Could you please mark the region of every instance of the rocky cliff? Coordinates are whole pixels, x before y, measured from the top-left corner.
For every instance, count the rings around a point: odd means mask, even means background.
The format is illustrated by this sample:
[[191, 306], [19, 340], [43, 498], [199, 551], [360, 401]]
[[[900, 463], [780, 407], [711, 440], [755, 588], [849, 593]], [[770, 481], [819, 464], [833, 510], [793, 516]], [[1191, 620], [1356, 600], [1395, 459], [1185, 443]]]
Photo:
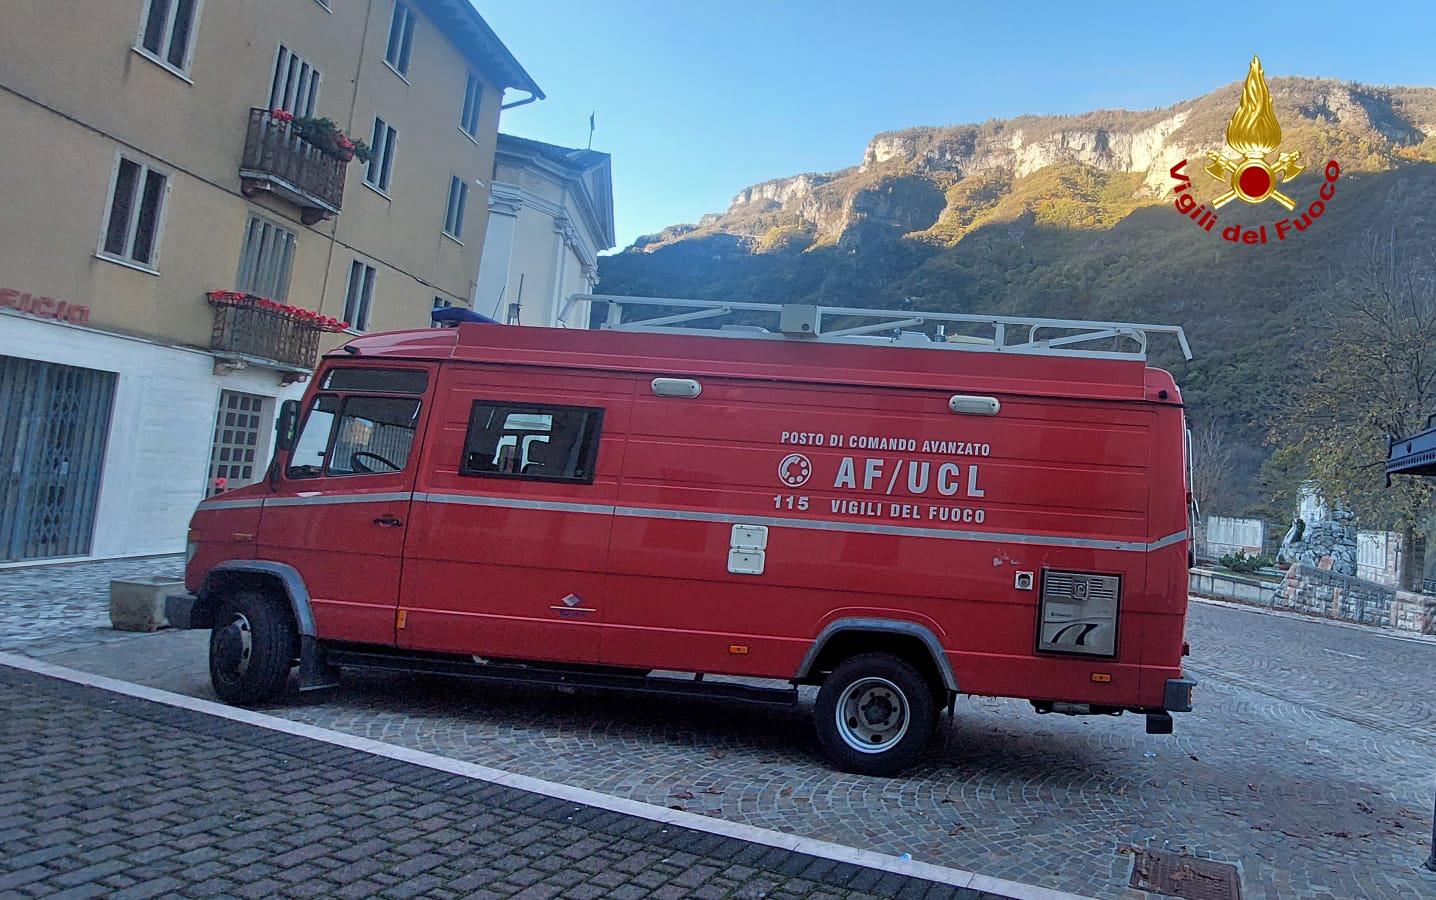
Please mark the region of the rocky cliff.
[[[1159, 202], [1171, 186], [1170, 166], [1222, 148], [1225, 125], [1238, 100], [1240, 84], [1234, 83], [1207, 95], [1164, 109], [1146, 111], [1104, 110], [1073, 116], [1029, 116], [969, 125], [912, 128], [874, 136], [857, 166], [831, 173], [808, 173], [759, 183], [739, 190], [725, 212], [706, 215], [695, 226], [682, 226], [640, 239], [633, 249], [651, 253], [676, 241], [725, 234], [742, 237], [751, 252], [802, 249], [840, 241], [853, 229], [891, 229], [916, 239], [951, 245], [976, 226], [1033, 213], [1035, 223], [1074, 227], [1109, 225], [1138, 206]], [[1337, 155], [1349, 171], [1386, 171], [1405, 161], [1436, 161], [1436, 90], [1429, 88], [1384, 88], [1303, 78], [1280, 78], [1269, 83], [1284, 135], [1283, 146], [1299, 147], [1309, 165]], [[1066, 195], [1040, 183], [1042, 172], [1054, 169], [1073, 171], [1102, 189], [1096, 196]]]

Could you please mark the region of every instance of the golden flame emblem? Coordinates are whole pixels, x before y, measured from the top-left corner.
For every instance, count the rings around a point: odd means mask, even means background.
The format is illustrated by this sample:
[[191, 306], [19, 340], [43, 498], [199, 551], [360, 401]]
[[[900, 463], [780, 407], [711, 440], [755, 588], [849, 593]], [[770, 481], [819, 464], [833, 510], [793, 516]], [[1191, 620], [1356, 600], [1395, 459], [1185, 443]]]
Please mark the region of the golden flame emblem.
[[1272, 100], [1259, 59], [1254, 55], [1244, 84], [1240, 101], [1227, 127], [1226, 142], [1237, 155], [1234, 159], [1216, 151], [1207, 152], [1213, 163], [1206, 168], [1208, 174], [1227, 185], [1228, 190], [1212, 201], [1212, 206], [1218, 209], [1235, 198], [1253, 204], [1272, 198], [1289, 211], [1294, 210], [1295, 202], [1277, 188], [1279, 184], [1294, 178], [1304, 170], [1299, 151], [1280, 154], [1275, 164], [1267, 164], [1266, 157], [1281, 145], [1281, 128], [1274, 112]]

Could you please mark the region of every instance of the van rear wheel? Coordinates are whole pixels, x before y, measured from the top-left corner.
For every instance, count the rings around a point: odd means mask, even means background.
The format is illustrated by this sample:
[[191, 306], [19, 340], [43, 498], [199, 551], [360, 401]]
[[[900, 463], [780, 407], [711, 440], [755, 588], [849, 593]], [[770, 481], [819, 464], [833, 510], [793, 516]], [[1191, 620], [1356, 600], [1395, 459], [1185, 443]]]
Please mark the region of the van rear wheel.
[[897, 774], [915, 762], [933, 732], [937, 718], [932, 688], [915, 668], [903, 660], [887, 654], [873, 653], [855, 656], [838, 665], [821, 687], [814, 710], [818, 739], [827, 757], [839, 768], [859, 774], [883, 776]]
[[212, 686], [222, 700], [235, 705], [251, 705], [272, 699], [284, 691], [294, 660], [297, 635], [291, 619], [270, 597], [258, 591], [239, 590], [222, 598], [211, 631], [209, 649], [209, 664]]

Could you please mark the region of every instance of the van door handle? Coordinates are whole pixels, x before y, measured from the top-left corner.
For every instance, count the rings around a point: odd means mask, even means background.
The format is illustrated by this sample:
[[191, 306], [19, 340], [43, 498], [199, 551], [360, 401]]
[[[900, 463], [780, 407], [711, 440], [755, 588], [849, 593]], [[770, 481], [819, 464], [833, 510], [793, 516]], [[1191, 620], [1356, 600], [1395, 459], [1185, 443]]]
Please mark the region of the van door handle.
[[384, 515], [373, 519], [373, 524], [383, 527], [395, 527], [403, 525], [402, 519], [391, 515]]

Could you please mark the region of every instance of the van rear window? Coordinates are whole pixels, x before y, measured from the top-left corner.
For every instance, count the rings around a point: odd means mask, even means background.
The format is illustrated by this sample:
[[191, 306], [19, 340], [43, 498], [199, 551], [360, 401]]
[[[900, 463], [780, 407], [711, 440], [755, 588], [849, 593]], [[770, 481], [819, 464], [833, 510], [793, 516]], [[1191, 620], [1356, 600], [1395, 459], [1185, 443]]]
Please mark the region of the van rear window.
[[475, 401], [472, 408], [460, 469], [462, 475], [592, 483], [603, 416], [603, 408]]
[[423, 371], [364, 367], [339, 367], [330, 369], [326, 374], [322, 387], [327, 390], [422, 394], [427, 388], [427, 373]]

